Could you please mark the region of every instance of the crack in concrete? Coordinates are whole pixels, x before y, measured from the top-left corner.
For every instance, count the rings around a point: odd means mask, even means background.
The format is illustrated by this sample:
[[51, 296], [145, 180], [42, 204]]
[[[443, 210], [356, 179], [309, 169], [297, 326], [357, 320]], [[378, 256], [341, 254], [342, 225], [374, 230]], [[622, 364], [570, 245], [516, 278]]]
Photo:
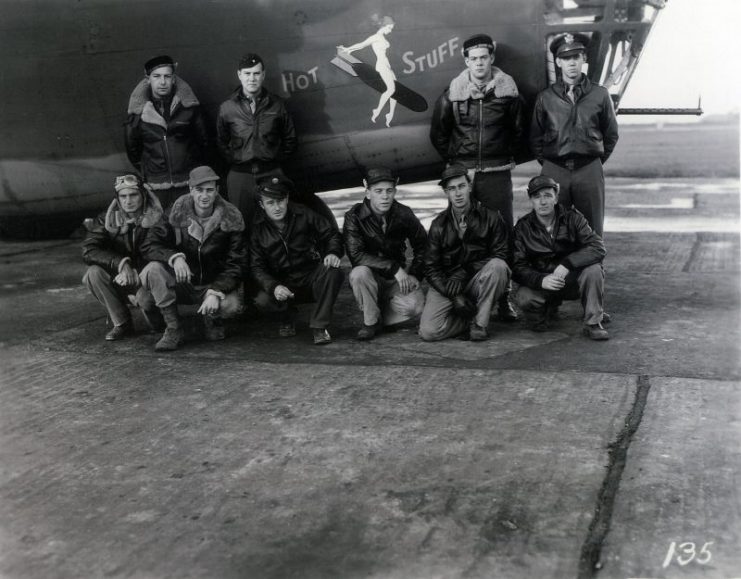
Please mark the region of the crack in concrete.
[[696, 237], [692, 247], [688, 258], [681, 271], [684, 273], [689, 273], [692, 265], [697, 258], [700, 248], [702, 244], [702, 238], [699, 232], [695, 234]]
[[628, 451], [634, 436], [641, 423], [650, 388], [649, 375], [640, 375], [637, 379], [637, 388], [633, 404], [625, 420], [625, 425], [616, 438], [608, 447], [608, 460], [607, 471], [597, 501], [593, 518], [588, 531], [587, 536], [582, 546], [578, 570], [578, 579], [594, 579], [602, 566], [600, 561], [603, 544], [609, 532], [612, 515], [622, 476], [626, 464]]

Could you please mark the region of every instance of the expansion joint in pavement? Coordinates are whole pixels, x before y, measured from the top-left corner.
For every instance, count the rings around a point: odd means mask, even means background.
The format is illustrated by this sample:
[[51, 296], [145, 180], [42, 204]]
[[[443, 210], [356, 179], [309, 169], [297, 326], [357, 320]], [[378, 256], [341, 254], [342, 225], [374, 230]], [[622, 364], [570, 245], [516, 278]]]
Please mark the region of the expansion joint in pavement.
[[699, 252], [701, 246], [702, 240], [700, 233], [695, 233], [695, 240], [690, 251], [690, 254], [686, 262], [682, 268], [682, 273], [687, 273], [691, 271], [690, 269], [696, 259]]
[[607, 471], [597, 501], [593, 518], [581, 550], [577, 579], [591, 579], [596, 577], [601, 567], [600, 557], [603, 545], [609, 531], [614, 505], [627, 459], [628, 450], [633, 438], [641, 423], [650, 388], [650, 383], [648, 375], [640, 375], [637, 379], [637, 387], [634, 401], [629, 413], [626, 417], [624, 426], [618, 434], [615, 440], [608, 447], [608, 460]]

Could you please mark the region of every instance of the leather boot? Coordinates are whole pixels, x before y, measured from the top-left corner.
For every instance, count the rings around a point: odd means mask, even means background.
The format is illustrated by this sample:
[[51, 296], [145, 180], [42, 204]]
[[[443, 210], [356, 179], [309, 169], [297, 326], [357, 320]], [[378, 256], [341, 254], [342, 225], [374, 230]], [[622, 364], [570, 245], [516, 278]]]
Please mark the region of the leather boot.
[[134, 334], [133, 325], [130, 319], [127, 321], [123, 323], [125, 324], [114, 326], [105, 336], [105, 340], [110, 341], [117, 341], [123, 339], [125, 336]]
[[171, 305], [160, 309], [166, 325], [165, 332], [155, 346], [155, 351], [171, 351], [176, 350], [183, 341], [184, 337], [184, 333], [180, 324], [180, 320], [176, 304]]

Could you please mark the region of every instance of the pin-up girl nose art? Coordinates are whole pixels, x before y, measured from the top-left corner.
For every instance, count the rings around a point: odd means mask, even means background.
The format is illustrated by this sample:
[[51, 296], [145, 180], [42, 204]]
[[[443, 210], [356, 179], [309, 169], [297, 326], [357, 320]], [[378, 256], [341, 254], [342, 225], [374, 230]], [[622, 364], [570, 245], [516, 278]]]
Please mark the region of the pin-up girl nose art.
[[[337, 47], [337, 57], [332, 62], [336, 65], [352, 75], [357, 76], [367, 84], [381, 93], [377, 107], [372, 110], [371, 120], [374, 124], [378, 117], [383, 111], [388, 102], [389, 109], [385, 116], [386, 126], [390, 127], [393, 120], [397, 102], [416, 112], [421, 112], [427, 109], [427, 103], [422, 96], [399, 83], [391, 67], [387, 54], [390, 44], [387, 38], [394, 28], [395, 24], [392, 18], [387, 15], [382, 18], [374, 18], [374, 22], [379, 26], [378, 31], [361, 42], [346, 47], [341, 45]], [[371, 47], [376, 57], [376, 64], [374, 68], [360, 60], [351, 56], [352, 52], [360, 50], [366, 47]]]

